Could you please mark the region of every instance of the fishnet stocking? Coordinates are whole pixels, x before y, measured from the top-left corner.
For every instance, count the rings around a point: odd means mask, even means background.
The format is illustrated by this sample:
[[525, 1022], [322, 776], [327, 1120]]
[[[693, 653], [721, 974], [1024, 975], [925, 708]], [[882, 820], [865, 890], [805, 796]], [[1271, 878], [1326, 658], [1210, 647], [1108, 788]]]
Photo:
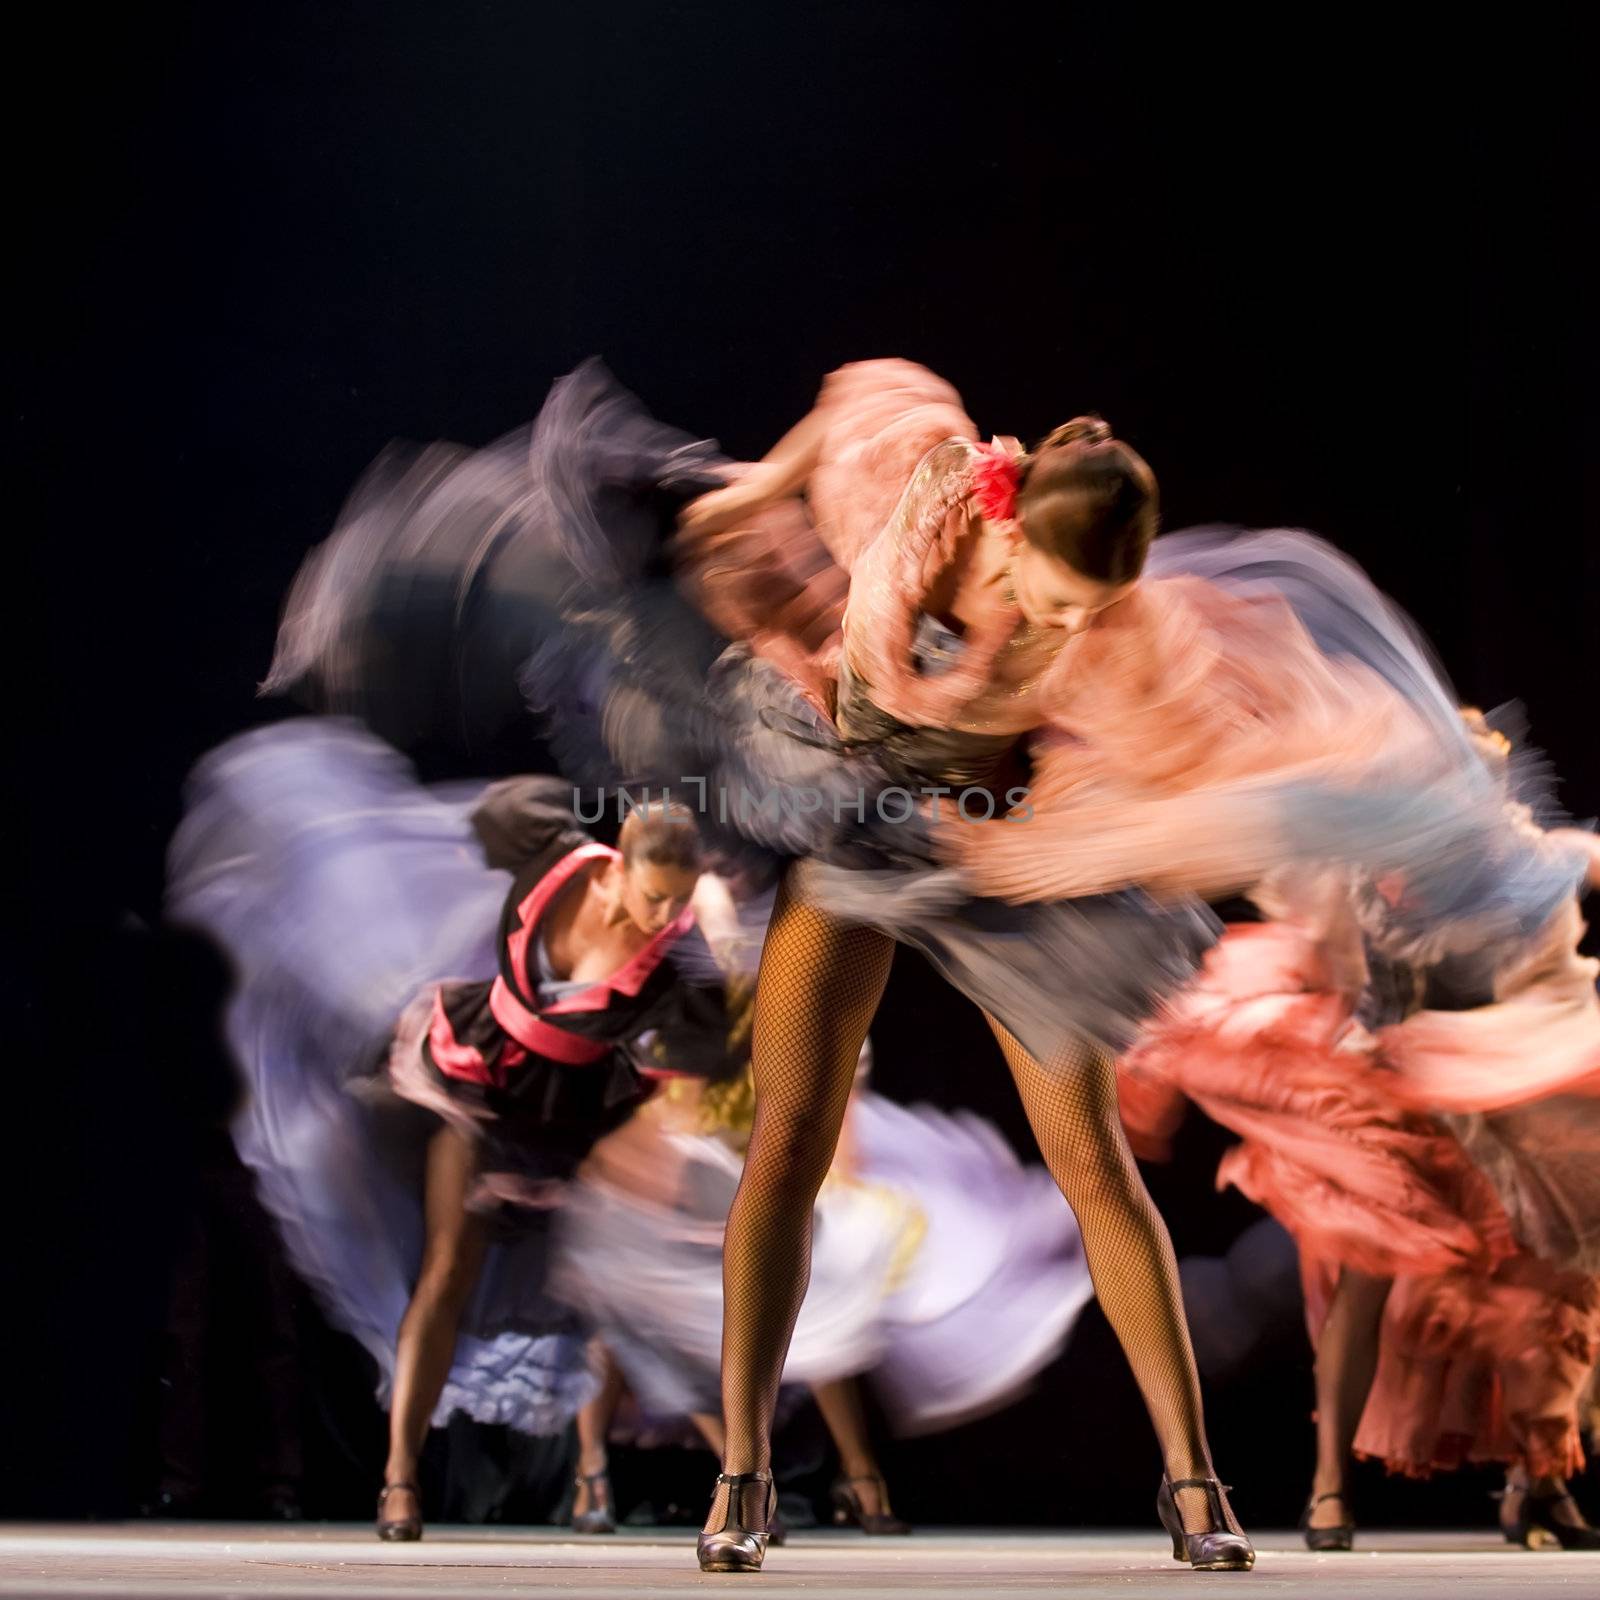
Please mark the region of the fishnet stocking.
[[[725, 1470], [734, 1473], [763, 1469], [769, 1465], [771, 1421], [788, 1346], [809, 1279], [814, 1201], [833, 1159], [863, 1043], [887, 981], [895, 946], [891, 937], [872, 929], [844, 926], [793, 897], [788, 879], [779, 888], [765, 943], [757, 984], [752, 1043], [755, 1109], [746, 1163], [725, 1231], [722, 1387], [726, 1437]], [[707, 1527], [719, 1527], [727, 1488], [719, 1486]], [[746, 1490], [745, 1527], [758, 1512], [760, 1490]]]
[[[777, 897], [758, 977], [753, 1042], [756, 1111], [745, 1168], [725, 1233], [722, 1380], [728, 1473], [747, 1472], [768, 1466], [771, 1420], [788, 1346], [808, 1282], [814, 1200], [833, 1158], [861, 1047], [886, 984], [894, 949], [892, 938], [876, 930], [847, 927], [794, 897], [786, 880]], [[1127, 1355], [1148, 1406], [1171, 1478], [1212, 1477], [1199, 1390], [1169, 1238], [1137, 1171], [1120, 1126], [1113, 1060], [1102, 1051], [1075, 1041], [1047, 1065], [1035, 1061], [1006, 1029], [989, 1019], [1014, 1075], [1046, 1162], [1078, 1218], [1097, 1295]], [[1206, 1531], [1211, 1525], [1204, 1492], [1185, 1489], [1176, 1496], [1186, 1530]], [[719, 1487], [707, 1528], [720, 1527], [727, 1489]], [[743, 1522], [760, 1515], [757, 1493], [749, 1492]]]
[[[1011, 1069], [1046, 1164], [1077, 1217], [1096, 1296], [1130, 1363], [1159, 1439], [1170, 1479], [1213, 1477], [1205, 1433], [1198, 1377], [1182, 1306], [1179, 1277], [1169, 1235], [1143, 1183], [1123, 1131], [1118, 1108], [1114, 1058], [1085, 1040], [1067, 1040], [1048, 1064], [1035, 1060], [1000, 1022], [987, 1018]], [[1210, 1531], [1212, 1524], [1204, 1490], [1184, 1488], [1174, 1495], [1187, 1532]]]

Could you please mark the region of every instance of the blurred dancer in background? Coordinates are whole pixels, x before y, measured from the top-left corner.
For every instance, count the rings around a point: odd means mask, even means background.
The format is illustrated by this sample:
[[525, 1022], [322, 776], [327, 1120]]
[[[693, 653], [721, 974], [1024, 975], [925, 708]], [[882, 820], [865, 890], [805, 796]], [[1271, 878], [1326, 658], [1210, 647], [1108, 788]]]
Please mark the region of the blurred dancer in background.
[[[1234, 1184], [1280, 1219], [1299, 1243], [1317, 1381], [1317, 1467], [1303, 1525], [1311, 1549], [1349, 1550], [1355, 1533], [1345, 1475], [1352, 1450], [1414, 1477], [1485, 1459], [1512, 1463], [1512, 1489], [1501, 1506], [1507, 1537], [1526, 1544], [1542, 1532], [1568, 1549], [1600, 1548], [1565, 1486], [1582, 1465], [1578, 1406], [1600, 1348], [1600, 1008], [1595, 992], [1596, 963], [1577, 954], [1584, 928], [1573, 900], [1553, 915], [1540, 939], [1494, 966], [1480, 952], [1427, 954], [1396, 940], [1391, 905], [1406, 889], [1392, 879], [1379, 892], [1342, 874], [1282, 879], [1257, 891], [1270, 922], [1233, 928], [1208, 958], [1204, 977], [1123, 1061], [1123, 1113], [1141, 1154], [1161, 1155], [1186, 1097], [1243, 1140], [1225, 1156], [1217, 1181]], [[1506, 747], [1473, 712], [1467, 722], [1492, 769], [1510, 778]], [[1596, 854], [1594, 840], [1557, 829], [1549, 845]], [[1527, 806], [1511, 806], [1513, 821], [1538, 841]]]
[[[630, 815], [615, 850], [586, 836], [570, 811], [571, 788], [557, 779], [511, 780], [469, 797], [419, 789], [396, 756], [347, 723], [283, 723], [225, 746], [199, 768], [172, 855], [171, 913], [219, 938], [242, 973], [229, 1030], [252, 1092], [235, 1134], [299, 1268], [337, 1325], [358, 1336], [379, 1360], [390, 1417], [390, 1451], [379, 1508], [379, 1537], [415, 1540], [423, 1529], [415, 1467], [427, 1426], [455, 1411], [537, 1432], [562, 1431], [593, 1388], [576, 1322], [543, 1292], [548, 1218], [592, 1144], [632, 1115], [661, 1073], [637, 1049], [648, 1035], [682, 1073], [722, 1074], [734, 1068], [724, 990], [689, 903], [700, 874], [700, 842], [692, 815], [663, 807]], [[489, 1218], [505, 1224], [498, 1248]]]

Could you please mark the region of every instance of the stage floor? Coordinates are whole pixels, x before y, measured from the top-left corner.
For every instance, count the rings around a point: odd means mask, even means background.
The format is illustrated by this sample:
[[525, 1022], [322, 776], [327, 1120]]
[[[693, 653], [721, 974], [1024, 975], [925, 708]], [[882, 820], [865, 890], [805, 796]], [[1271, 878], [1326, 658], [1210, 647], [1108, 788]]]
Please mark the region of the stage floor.
[[[745, 1586], [736, 1578], [697, 1572], [691, 1536], [633, 1532], [578, 1542], [562, 1530], [434, 1528], [422, 1544], [383, 1546], [364, 1528], [336, 1525], [141, 1524], [83, 1526], [0, 1526], [0, 1596], [218, 1597], [404, 1599], [408, 1597], [539, 1597], [576, 1595], [612, 1600]], [[1600, 1595], [1600, 1556], [1513, 1550], [1489, 1534], [1372, 1534], [1352, 1554], [1312, 1556], [1291, 1533], [1264, 1535], [1253, 1574], [1194, 1574], [1172, 1562], [1165, 1542], [1153, 1534], [1060, 1535], [962, 1530], [919, 1533], [903, 1541], [867, 1541], [854, 1533], [807, 1533], [769, 1554], [767, 1570], [750, 1585], [768, 1600], [862, 1596], [1115, 1595], [1125, 1600], [1192, 1595], [1218, 1600], [1239, 1596], [1336, 1595], [1474, 1600], [1479, 1596]]]

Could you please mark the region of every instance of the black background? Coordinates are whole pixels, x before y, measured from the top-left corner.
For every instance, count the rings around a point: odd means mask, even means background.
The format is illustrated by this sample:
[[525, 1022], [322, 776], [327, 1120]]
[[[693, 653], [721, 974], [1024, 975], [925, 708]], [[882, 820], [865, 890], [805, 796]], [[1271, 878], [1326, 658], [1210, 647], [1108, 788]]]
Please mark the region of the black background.
[[[1523, 699], [1575, 815], [1600, 812], [1592, 691], [1600, 568], [1596, 535], [1593, 266], [1585, 231], [1596, 188], [1581, 26], [1527, 10], [1511, 25], [1409, 31], [1347, 11], [1284, 11], [1266, 25], [1059, 6], [1047, 13], [877, 0], [870, 4], [503, 4], [205, 7], [65, 25], [17, 57], [37, 96], [15, 130], [24, 283], [12, 303], [24, 361], [11, 420], [20, 461], [11, 603], [14, 863], [10, 1160], [16, 1240], [4, 1505], [8, 1514], [118, 1514], [136, 1494], [151, 1341], [196, 1108], [180, 1064], [207, 1027], [185, 995], [149, 981], [116, 929], [159, 914], [162, 853], [189, 764], [252, 719], [285, 585], [359, 473], [390, 437], [486, 442], [533, 414], [552, 378], [598, 351], [660, 416], [757, 455], [806, 409], [822, 373], [847, 358], [906, 354], [952, 378], [983, 428], [1034, 436], [1080, 410], [1099, 409], [1158, 469], [1168, 527], [1209, 520], [1312, 527], [1356, 555], [1429, 631], [1468, 701]], [[1091, 1316], [1037, 1403], [891, 1458], [904, 1510], [924, 1520], [1141, 1521], [1158, 1472], [1153, 1442], [1103, 1324]], [[1310, 1465], [1308, 1355], [1295, 1338], [1211, 1401], [1220, 1463], [1248, 1523], [1292, 1518]], [[982, 1026], [903, 958], [879, 1032], [882, 1086], [896, 1096], [978, 1106], [1025, 1140], [1014, 1098]], [[1182, 1251], [1222, 1248], [1252, 1212], [1209, 1191], [1219, 1136], [1195, 1127], [1173, 1169], [1151, 1174]], [[1416, 1490], [1363, 1478], [1366, 1519], [1482, 1518], [1476, 1478]]]

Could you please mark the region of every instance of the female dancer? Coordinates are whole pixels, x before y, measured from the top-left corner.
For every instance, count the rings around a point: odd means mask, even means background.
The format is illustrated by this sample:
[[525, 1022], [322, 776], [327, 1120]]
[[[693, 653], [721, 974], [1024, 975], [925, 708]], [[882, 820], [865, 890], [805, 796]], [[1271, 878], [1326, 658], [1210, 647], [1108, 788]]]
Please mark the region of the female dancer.
[[[384, 1540], [422, 1536], [415, 1465], [429, 1423], [456, 1409], [542, 1433], [564, 1427], [591, 1389], [573, 1319], [542, 1292], [545, 1245], [541, 1223], [596, 1140], [625, 1121], [663, 1074], [719, 1074], [733, 1066], [723, 991], [689, 903], [701, 866], [693, 816], [660, 805], [628, 816], [616, 850], [588, 838], [570, 811], [571, 788], [555, 779], [515, 780], [451, 802], [416, 788], [376, 742], [346, 725], [298, 722], [246, 736], [210, 757], [199, 771], [172, 856], [172, 913], [215, 934], [243, 969], [230, 1030], [254, 1092], [236, 1135], [299, 1266], [338, 1323], [378, 1354], [390, 1395], [390, 1445], [377, 1531]], [[373, 1048], [373, 1000], [414, 990], [386, 1052]], [[513, 1226], [497, 1245], [486, 1219], [498, 1210]], [[642, 1057], [635, 1041], [648, 1034], [657, 1057]], [[483, 977], [440, 983], [453, 970]]]
[[[485, 657], [479, 631], [516, 612], [513, 551], [557, 552], [579, 576], [583, 604], [521, 605], [562, 625], [526, 628], [527, 687], [572, 772], [588, 760], [614, 780], [699, 778], [714, 816], [791, 858], [763, 955], [754, 1034], [758, 1112], [725, 1248], [724, 1412], [729, 1448], [700, 1555], [710, 1569], [753, 1569], [764, 1557], [770, 1412], [806, 1279], [810, 1220], [896, 937], [918, 947], [986, 1012], [1017, 1078], [1050, 1169], [1076, 1209], [1098, 1295], [1134, 1367], [1164, 1448], [1161, 1513], [1178, 1557], [1212, 1568], [1253, 1561], [1211, 1470], [1169, 1243], [1138, 1178], [1116, 1117], [1113, 1056], [1152, 1006], [1190, 974], [1214, 924], [1182, 891], [1246, 886], [1285, 861], [1329, 857], [1410, 870], [1413, 924], [1505, 938], [1541, 924], [1577, 875], [1573, 863], [1523, 861], [1457, 733], [1385, 675], [1382, 649], [1335, 649], [1289, 606], [1192, 575], [1140, 580], [1157, 513], [1150, 470], [1098, 420], [1067, 424], [1030, 457], [979, 445], [952, 389], [919, 368], [889, 361], [848, 368], [829, 381], [817, 412], [768, 459], [690, 510], [681, 561], [702, 610], [756, 653], [717, 652], [650, 579], [616, 495], [652, 488], [660, 431], [590, 366], [558, 387], [526, 444], [486, 453], [420, 494], [379, 492], [308, 569], [285, 641], [291, 676], [343, 691], [337, 639], [350, 591], [370, 595], [420, 550], [452, 572], [462, 656]], [[775, 499], [802, 483], [832, 565], [788, 559], [805, 515]], [[1041, 764], [1035, 814], [966, 825], [1013, 802], [1025, 736]], [[831, 632], [845, 573], [849, 592], [842, 632]], [[1160, 884], [1163, 904], [1123, 890]], [[1355, 608], [1382, 611], [1368, 585]]]
[[[844, 742], [868, 742], [908, 787], [990, 782], [1025, 732], [1055, 729], [1034, 802], [1056, 825], [1049, 831], [988, 821], [955, 848], [978, 885], [1017, 899], [1088, 893], [1138, 881], [1205, 889], [1255, 881], [1293, 827], [1279, 793], [1263, 811], [1257, 779], [1372, 774], [1356, 740], [1390, 758], [1410, 748], [1431, 772], [1460, 774], [1459, 750], [1445, 762], [1371, 677], [1321, 658], [1283, 610], [1233, 600], [1199, 582], [1138, 583], [1155, 524], [1155, 484], [1147, 466], [1098, 421], [1069, 423], [1022, 463], [980, 445], [947, 385], [904, 363], [869, 363], [834, 375], [815, 410], [754, 472], [689, 508], [685, 531], [704, 546], [767, 500], [805, 485], [822, 539], [851, 576], [833, 710]], [[888, 973], [893, 911], [868, 912], [835, 871], [811, 890], [805, 862], [784, 883], [761, 965], [754, 1039], [757, 1109], [749, 1156], [727, 1230], [723, 1378], [729, 1454], [699, 1551], [707, 1570], [747, 1570], [761, 1564], [768, 1422], [783, 1353], [806, 1282], [809, 1208], [832, 1151], [854, 1058]], [[1248, 1567], [1253, 1553], [1233, 1522], [1211, 1467], [1169, 1244], [1120, 1135], [1112, 1060], [1082, 1016], [1022, 1038], [962, 950], [911, 932], [984, 1008], [1015, 1075], [1047, 1162], [1078, 1216], [1097, 1293], [1139, 1380], [1167, 1458], [1160, 1508], [1177, 1554], [1203, 1567]], [[1335, 757], [1320, 760], [1309, 741], [1332, 735]], [[700, 581], [715, 589], [717, 554], [713, 543]], [[1037, 851], [1068, 838], [1042, 870]]]
[[[1595, 965], [1575, 953], [1583, 927], [1570, 903], [1529, 953], [1491, 975], [1489, 1003], [1461, 1005], [1462, 965], [1445, 960], [1426, 975], [1383, 958], [1381, 924], [1360, 916], [1347, 879], [1328, 877], [1260, 892], [1272, 922], [1233, 929], [1208, 959], [1204, 979], [1122, 1062], [1122, 1111], [1141, 1154], [1160, 1155], [1184, 1095], [1242, 1137], [1218, 1173], [1270, 1210], [1297, 1236], [1316, 1360], [1318, 1464], [1303, 1526], [1311, 1549], [1350, 1549], [1353, 1538], [1345, 1476], [1351, 1449], [1415, 1476], [1472, 1459], [1511, 1460], [1524, 1487], [1507, 1528], [1523, 1540], [1542, 1527], [1568, 1548], [1600, 1548], [1566, 1493], [1565, 1481], [1581, 1464], [1576, 1407], [1600, 1344], [1600, 1196], [1592, 1176], [1600, 1149], [1600, 1007], [1594, 992]], [[1430, 1114], [1423, 1107], [1448, 1096], [1471, 1118]], [[1385, 1024], [1374, 1007], [1399, 1003], [1398, 1019]], [[1563, 837], [1593, 855], [1593, 840]]]

